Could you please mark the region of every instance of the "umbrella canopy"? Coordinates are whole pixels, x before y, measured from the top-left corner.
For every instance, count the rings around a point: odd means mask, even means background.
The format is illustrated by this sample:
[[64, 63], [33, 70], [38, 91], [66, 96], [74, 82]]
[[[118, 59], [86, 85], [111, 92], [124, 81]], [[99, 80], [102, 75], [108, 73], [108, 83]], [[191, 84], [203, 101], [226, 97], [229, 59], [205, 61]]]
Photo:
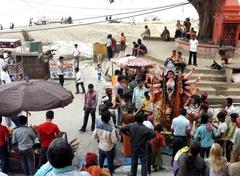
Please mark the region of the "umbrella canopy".
[[142, 58], [138, 58], [134, 56], [127, 56], [129, 57], [124, 57], [111, 59], [111, 61], [117, 65], [121, 66], [122, 67], [148, 67], [152, 66], [153, 63], [150, 62]]
[[14, 116], [18, 114], [23, 111], [41, 111], [60, 107], [64, 107], [73, 102], [73, 96], [71, 92], [63, 88], [60, 84], [52, 82], [45, 81], [39, 80], [33, 80], [27, 82], [25, 81], [15, 82], [4, 85], [0, 85], [0, 115], [9, 117]]

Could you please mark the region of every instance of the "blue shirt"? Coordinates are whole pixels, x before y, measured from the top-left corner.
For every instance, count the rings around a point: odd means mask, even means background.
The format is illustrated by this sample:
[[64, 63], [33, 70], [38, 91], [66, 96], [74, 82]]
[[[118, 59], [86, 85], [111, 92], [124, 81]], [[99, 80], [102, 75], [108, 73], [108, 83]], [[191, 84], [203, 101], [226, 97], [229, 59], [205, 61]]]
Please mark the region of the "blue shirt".
[[90, 176], [90, 174], [86, 172], [80, 172], [76, 170], [75, 169], [73, 166], [69, 166], [59, 169], [53, 168], [49, 162], [48, 162], [42, 166], [41, 167], [35, 174], [34, 176]]
[[134, 88], [133, 93], [132, 102], [138, 110], [141, 106], [141, 103], [145, 96], [144, 95], [145, 92], [149, 90], [148, 89], [144, 87], [140, 88], [138, 86]]
[[174, 132], [174, 136], [187, 136], [187, 130], [190, 130], [190, 122], [187, 118], [182, 115], [179, 116], [173, 119], [171, 127], [171, 130], [172, 128]]
[[206, 148], [212, 147], [211, 146], [213, 143], [213, 137], [217, 136], [216, 135], [213, 129], [209, 131], [207, 131], [206, 126], [206, 124], [202, 124], [202, 125], [198, 127], [194, 136], [194, 140], [198, 140], [196, 139], [200, 138], [201, 147]]

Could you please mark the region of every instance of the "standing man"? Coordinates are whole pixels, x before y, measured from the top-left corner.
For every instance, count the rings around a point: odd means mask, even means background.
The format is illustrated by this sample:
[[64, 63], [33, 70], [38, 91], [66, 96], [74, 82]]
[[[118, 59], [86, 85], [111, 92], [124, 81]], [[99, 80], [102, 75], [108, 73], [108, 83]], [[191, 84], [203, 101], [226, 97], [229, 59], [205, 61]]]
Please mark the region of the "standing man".
[[52, 121], [54, 117], [54, 112], [52, 111], [47, 111], [46, 114], [46, 122], [45, 122], [38, 126], [37, 130], [38, 136], [38, 138], [40, 142], [41, 146], [40, 159], [38, 168], [39, 168], [44, 164], [47, 162], [47, 152], [49, 144], [56, 138], [60, 136], [60, 131], [57, 125], [53, 123], [52, 122]]
[[98, 140], [99, 142], [99, 164], [102, 169], [103, 167], [105, 158], [107, 158], [107, 164], [108, 168], [110, 171], [111, 175], [113, 175], [114, 169], [113, 165], [115, 149], [115, 145], [118, 139], [117, 133], [114, 126], [110, 123], [111, 115], [109, 111], [107, 110], [101, 113], [101, 120], [97, 121], [95, 130], [94, 130], [93, 134], [94, 138]]
[[190, 46], [189, 51], [189, 60], [188, 65], [192, 65], [192, 55], [193, 57], [193, 62], [194, 66], [197, 66], [197, 54], [198, 40], [196, 39], [196, 35], [194, 35], [193, 34], [192, 39], [189, 40], [189, 48]]
[[17, 146], [18, 150], [19, 155], [20, 153], [21, 161], [22, 168], [23, 170], [25, 175], [34, 175], [35, 173], [35, 158], [34, 153], [32, 149], [34, 142], [37, 137], [33, 130], [31, 128], [27, 127], [27, 117], [23, 116], [21, 116], [20, 115], [19, 120], [20, 127], [16, 128], [13, 132], [12, 139], [12, 144]]
[[154, 131], [146, 127], [143, 123], [145, 115], [141, 112], [135, 116], [136, 123], [131, 123], [127, 125], [120, 129], [121, 132], [125, 134], [130, 136], [131, 144], [132, 159], [131, 172], [131, 176], [136, 176], [137, 174], [138, 160], [140, 157], [140, 160], [142, 165], [141, 172], [141, 176], [147, 176], [147, 150], [146, 145], [147, 147], [147, 142], [155, 135]]
[[106, 42], [107, 49], [107, 53], [109, 60], [113, 57], [113, 52], [112, 47], [113, 47], [112, 43], [112, 39], [111, 34], [108, 34], [107, 37], [107, 44]]
[[133, 93], [132, 102], [136, 109], [140, 109], [141, 108], [141, 104], [144, 98], [145, 98], [144, 94], [147, 90], [148, 92], [148, 89], [144, 87], [143, 81], [140, 78], [137, 82], [137, 87], [134, 88]]
[[2, 84], [7, 84], [12, 82], [7, 70], [8, 70], [8, 66], [6, 65], [2, 67], [1, 78]]
[[86, 94], [85, 94], [84, 111], [84, 118], [83, 125], [80, 130], [80, 131], [85, 132], [86, 130], [87, 125], [89, 116], [89, 114], [91, 114], [92, 120], [91, 131], [94, 131], [95, 127], [95, 115], [96, 109], [98, 98], [97, 92], [94, 89], [94, 88], [93, 84], [89, 84], [88, 86], [88, 90]]
[[58, 71], [57, 73], [59, 77], [59, 82], [63, 87], [64, 83], [64, 71], [63, 64], [64, 58], [65, 57], [61, 56], [60, 55], [59, 60], [57, 63]]
[[1, 125], [2, 121], [2, 117], [0, 114], [0, 158], [1, 168], [3, 173], [8, 174], [8, 140], [10, 136], [9, 132], [7, 128], [5, 126]]
[[74, 58], [76, 63], [77, 63], [77, 66], [75, 67], [79, 68], [79, 67], [80, 53], [81, 55], [79, 48], [78, 49], [78, 44], [74, 44], [73, 54], [72, 52], [72, 54]]
[[190, 121], [186, 118], [187, 110], [183, 108], [183, 109], [180, 110], [180, 115], [172, 120], [171, 130], [174, 136], [173, 141], [173, 146], [172, 163], [174, 158], [174, 157], [177, 152], [182, 148], [186, 146], [187, 142], [187, 137], [190, 133]]
[[79, 94], [80, 93], [79, 89], [79, 85], [81, 85], [82, 91], [83, 92], [80, 92], [85, 94], [85, 89], [83, 79], [83, 77], [80, 71], [79, 70], [78, 66], [76, 69], [75, 67], [76, 79], [75, 81], [76, 85], [76, 94]]

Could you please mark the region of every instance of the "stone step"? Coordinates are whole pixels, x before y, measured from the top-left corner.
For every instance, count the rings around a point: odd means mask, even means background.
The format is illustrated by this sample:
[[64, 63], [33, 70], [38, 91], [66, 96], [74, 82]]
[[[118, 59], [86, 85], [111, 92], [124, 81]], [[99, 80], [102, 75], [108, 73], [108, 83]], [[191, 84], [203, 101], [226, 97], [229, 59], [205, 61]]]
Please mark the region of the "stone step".
[[189, 78], [191, 79], [195, 79], [199, 77], [200, 75], [201, 77], [201, 81], [217, 81], [226, 82], [226, 77], [224, 75], [220, 74], [216, 75], [218, 74], [204, 74], [206, 73], [202, 74], [200, 73], [196, 73], [194, 74]]
[[225, 90], [229, 88], [240, 88], [240, 83], [232, 83], [230, 84], [225, 82], [217, 81], [207, 81], [203, 80], [195, 84], [198, 87], [210, 87], [215, 88], [219, 90]]
[[[223, 74], [223, 75], [225, 74], [225, 70], [224, 69], [218, 70], [212, 69], [211, 70], [210, 65], [205, 65], [207, 66], [201, 66], [197, 67], [196, 73], [214, 74]], [[149, 55], [144, 55], [144, 59], [145, 58], [148, 60], [156, 62], [159, 64], [160, 64], [161, 67], [163, 67], [165, 61], [151, 56]], [[186, 72], [189, 72], [192, 68], [194, 66], [187, 66], [186, 68]]]
[[217, 90], [213, 88], [209, 87], [200, 87], [198, 93], [200, 94], [202, 92], [206, 92], [210, 95], [214, 95], [225, 96], [231, 96], [229, 97], [235, 96], [239, 96], [240, 94], [240, 89], [238, 88], [230, 88], [226, 90]]
[[230, 97], [233, 98], [233, 102], [236, 103], [240, 103], [240, 96], [231, 96], [233, 97], [229, 96], [223, 96], [209, 95], [208, 100], [209, 104], [214, 105], [219, 104], [223, 104], [226, 98]]

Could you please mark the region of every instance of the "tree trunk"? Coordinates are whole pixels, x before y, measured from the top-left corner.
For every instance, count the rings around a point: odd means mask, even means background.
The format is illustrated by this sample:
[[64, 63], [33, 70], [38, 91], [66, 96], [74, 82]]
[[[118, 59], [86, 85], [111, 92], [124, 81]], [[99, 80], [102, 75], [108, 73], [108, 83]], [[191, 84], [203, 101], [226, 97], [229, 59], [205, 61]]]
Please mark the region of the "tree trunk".
[[199, 26], [198, 39], [203, 41], [207, 41], [212, 39], [214, 24], [214, 18], [215, 12], [218, 7], [220, 0], [188, 0], [194, 7], [196, 10], [199, 16]]

